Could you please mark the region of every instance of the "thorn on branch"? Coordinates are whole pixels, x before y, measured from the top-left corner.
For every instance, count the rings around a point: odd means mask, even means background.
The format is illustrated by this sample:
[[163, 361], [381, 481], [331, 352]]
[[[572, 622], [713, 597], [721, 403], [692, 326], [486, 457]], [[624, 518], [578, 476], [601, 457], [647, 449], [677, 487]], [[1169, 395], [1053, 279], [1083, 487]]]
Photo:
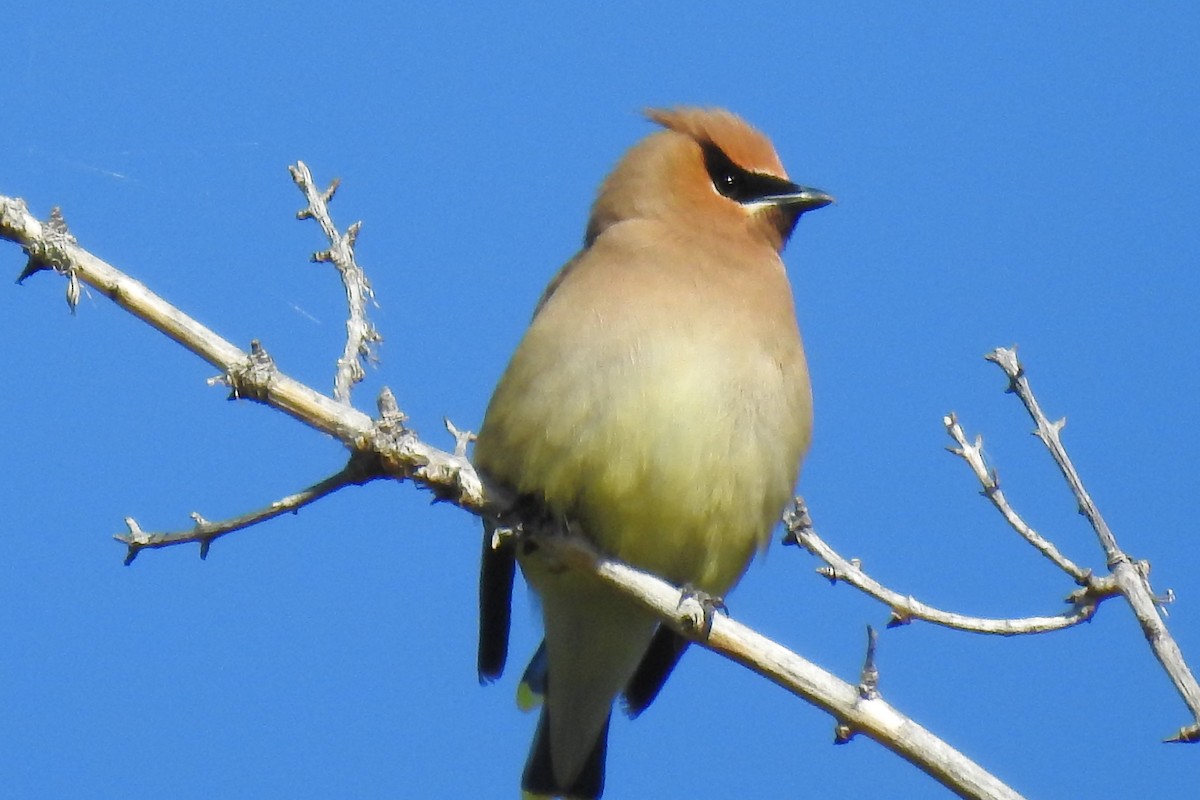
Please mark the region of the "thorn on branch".
[[1163, 595], [1154, 595], [1152, 599], [1160, 608], [1161, 613], [1168, 616], [1168, 610], [1165, 606], [1175, 603], [1176, 596], [1172, 588], [1168, 588]]
[[123, 562], [125, 566], [130, 566], [144, 545], [148, 542], [148, 538], [135, 519], [131, 517], [125, 517], [124, 521], [127, 527], [128, 534], [114, 536], [114, 538], [127, 544], [127, 555]]
[[340, 186], [340, 178], [335, 177], [327, 188], [320, 195], [326, 204], [332, 200], [337, 191]]
[[1193, 725], [1182, 728], [1172, 736], [1163, 740], [1166, 743], [1195, 743], [1200, 742], [1200, 724], [1193, 724]]
[[827, 566], [818, 567], [815, 571], [819, 575], [826, 578], [830, 583], [832, 585], [836, 585], [839, 579], [837, 571], [832, 567], [827, 565]]
[[835, 725], [834, 745], [841, 745], [849, 743], [855, 737], [856, 731], [848, 724], [843, 722]]
[[858, 687], [860, 699], [869, 700], [878, 699], [880, 695], [878, 690], [879, 680], [879, 673], [876, 662], [876, 656], [878, 636], [873, 626], [867, 625], [867, 649]]
[[476, 439], [476, 434], [468, 430], [459, 430], [447, 416], [444, 420], [444, 425], [455, 440], [454, 455], [466, 459], [468, 444]]
[[67, 269], [67, 286], [65, 298], [71, 314], [75, 316], [77, 307], [81, 294], [81, 284], [77, 274], [74, 269]]
[[50, 268], [49, 265], [40, 262], [31, 256], [27, 260], [25, 265], [15, 282], [19, 285], [23, 283], [25, 279], [38, 272]]

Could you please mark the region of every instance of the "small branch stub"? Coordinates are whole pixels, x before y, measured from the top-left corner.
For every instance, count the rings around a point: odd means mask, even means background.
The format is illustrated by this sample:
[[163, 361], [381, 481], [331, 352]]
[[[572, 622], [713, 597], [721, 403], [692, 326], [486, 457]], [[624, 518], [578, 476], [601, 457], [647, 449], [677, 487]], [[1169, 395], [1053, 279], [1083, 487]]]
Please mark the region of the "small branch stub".
[[876, 661], [876, 656], [878, 640], [878, 635], [874, 628], [867, 625], [867, 648], [858, 688], [860, 697], [865, 700], [879, 699], [879, 673]]
[[466, 458], [469, 444], [476, 439], [475, 433], [471, 431], [458, 429], [448, 417], [443, 420], [447, 430], [455, 440], [455, 446], [454, 453], [456, 457]]
[[[28, 257], [28, 261], [16, 281], [19, 285], [27, 278], [37, 272], [47, 269], [52, 269], [67, 276], [71, 271], [71, 259], [67, 249], [78, 244], [76, 239], [70, 232], [60, 207], [56, 206], [51, 209], [50, 217], [42, 226], [39, 237], [22, 245]], [[23, 204], [19, 210], [28, 213]]]
[[251, 343], [249, 358], [241, 367], [231, 370], [226, 379], [231, 389], [229, 400], [248, 399], [258, 402], [266, 402], [272, 381], [277, 371], [274, 361], [258, 339], [253, 339]]

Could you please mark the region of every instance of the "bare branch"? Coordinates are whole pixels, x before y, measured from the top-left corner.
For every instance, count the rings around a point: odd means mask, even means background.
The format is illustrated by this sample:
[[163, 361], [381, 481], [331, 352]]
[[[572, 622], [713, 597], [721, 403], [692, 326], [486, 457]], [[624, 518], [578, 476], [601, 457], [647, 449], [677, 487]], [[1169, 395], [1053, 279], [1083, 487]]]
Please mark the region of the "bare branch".
[[353, 452], [367, 452], [377, 457], [379, 470], [396, 479], [407, 479], [472, 512], [482, 514], [491, 496], [503, 508], [505, 492], [484, 486], [464, 456], [446, 452], [423, 442], [407, 427], [389, 390], [385, 389], [380, 399], [381, 417], [377, 423], [365, 414], [316, 391], [280, 371], [262, 345], [255, 339], [248, 354], [156, 295], [146, 287], [79, 246], [65, 229], [35, 219], [21, 200], [0, 195], [0, 237], [20, 244], [31, 260], [22, 273], [23, 278], [43, 269], [51, 269], [86, 283], [147, 324], [176, 341], [221, 371], [221, 377], [209, 382], [229, 385], [232, 397], [250, 399], [271, 406], [316, 429], [338, 439]]
[[839, 722], [839, 731], [844, 731], [846, 741], [858, 734], [871, 738], [912, 763], [961, 797], [982, 800], [1019, 800], [1020, 795], [958, 751], [881, 699], [877, 694], [865, 697], [859, 687], [844, 681], [771, 640], [724, 615], [714, 615], [707, 638], [703, 638], [703, 626], [696, 626], [696, 610], [686, 603], [680, 604], [680, 590], [660, 579], [629, 566], [602, 556], [578, 536], [538, 535], [539, 552], [557, 564], [591, 574], [642, 604], [683, 635], [742, 665], [833, 715]]
[[367, 304], [374, 301], [373, 291], [365, 274], [355, 259], [354, 248], [362, 223], [356, 220], [343, 236], [332, 221], [328, 206], [340, 183], [335, 179], [325, 191], [317, 191], [310, 170], [303, 161], [299, 161], [289, 168], [292, 179], [305, 195], [308, 206], [296, 214], [298, 219], [315, 219], [332, 246], [328, 249], [313, 254], [312, 261], [319, 263], [332, 263], [339, 272], [344, 286], [349, 313], [346, 325], [347, 337], [343, 355], [338, 359], [335, 380], [334, 398], [340, 402], [349, 404], [353, 385], [364, 379], [363, 360], [375, 361], [374, 346], [381, 341], [382, 337], [367, 318]]
[[128, 549], [124, 563], [129, 566], [143, 549], [154, 549], [193, 542], [200, 543], [200, 558], [206, 558], [212, 542], [225, 535], [260, 523], [286, 513], [292, 513], [349, 485], [359, 485], [384, 476], [371, 470], [366, 459], [354, 455], [341, 471], [301, 491], [275, 501], [265, 508], [218, 522], [207, 521], [197, 511], [190, 514], [195, 523], [192, 528], [173, 532], [152, 533], [144, 531], [132, 517], [125, 518], [128, 532], [114, 535], [114, 539], [125, 543]]
[[[82, 281], [133, 315], [191, 351], [221, 371], [231, 386], [237, 386], [237, 376], [254, 366], [251, 356], [152, 292], [145, 286], [79, 246], [69, 233], [34, 219], [22, 200], [0, 196], [0, 237], [20, 244], [32, 262], [21, 272], [24, 277], [41, 269], [51, 268], [73, 280]], [[276, 371], [260, 397], [252, 397], [350, 445], [373, 431], [369, 416], [335, 401]]]
[[[391, 392], [385, 389], [379, 399], [380, 418], [375, 422], [349, 407], [324, 396], [282, 374], [257, 340], [247, 355], [126, 276], [29, 216], [23, 204], [0, 197], [0, 236], [20, 242], [36, 265], [50, 265], [64, 274], [74, 273], [123, 307], [220, 368], [233, 397], [252, 399], [276, 407], [317, 429], [338, 437], [354, 454], [345, 470], [267, 508], [217, 524], [195, 515], [194, 529], [172, 533], [147, 533], [131, 518], [128, 533], [118, 537], [133, 555], [143, 549], [200, 541], [203, 551], [217, 537], [298, 508], [344, 486], [384, 475], [414, 482], [475, 515], [510, 516], [514, 500], [504, 491], [484, 482], [464, 455], [471, 435], [447, 424], [456, 441], [454, 454], [424, 444], [409, 427]], [[1018, 794], [877, 697], [862, 697], [857, 689], [775, 643], [720, 615], [697, 614], [686, 594], [666, 582], [611, 559], [602, 558], [576, 534], [538, 537], [539, 552], [585, 571], [637, 599], [686, 636], [703, 639], [702, 644], [751, 669], [835, 715], [851, 738], [857, 732], [876, 739], [966, 798], [1019, 800]], [[52, 257], [43, 238], [47, 235], [56, 237]]]
[[1062, 443], [1060, 433], [1065, 424], [1065, 418], [1052, 423], [1043, 412], [1034, 394], [1014, 348], [998, 348], [984, 357], [999, 366], [1009, 378], [1009, 391], [1018, 396], [1036, 425], [1035, 435], [1042, 441], [1062, 473], [1077, 500], [1080, 513], [1088, 519], [1097, 535], [1118, 590], [1127, 600], [1132, 608], [1147, 641], [1193, 715], [1193, 722], [1169, 737], [1167, 741], [1190, 742], [1200, 741], [1200, 686], [1184, 660], [1180, 649], [1170, 633], [1158, 610], [1159, 601], [1149, 584], [1149, 564], [1133, 559], [1119, 547], [1114, 535], [1086, 490]]
[[[202, 557], [216, 538], [299, 508], [345, 486], [384, 477], [412, 481], [472, 513], [497, 518], [511, 514], [514, 498], [480, 478], [465, 456], [472, 435], [445, 422], [456, 443], [452, 454], [427, 445], [409, 427], [390, 390], [380, 394], [378, 421], [349, 407], [350, 391], [379, 337], [365, 317], [372, 290], [352, 256], [358, 222], [343, 235], [334, 228], [327, 206], [338, 184], [318, 193], [303, 162], [289, 169], [309, 201], [299, 217], [317, 219], [332, 245], [313, 260], [333, 262], [342, 274], [350, 307], [346, 350], [340, 360], [333, 400], [282, 374], [258, 340], [247, 354], [182, 313], [140, 284], [79, 247], [58, 210], [45, 225], [32, 217], [21, 200], [0, 197], [0, 236], [21, 244], [30, 259], [18, 280], [51, 268], [68, 278], [67, 297], [73, 311], [85, 283], [219, 368], [232, 396], [265, 403], [341, 440], [353, 454], [343, 471], [252, 513], [214, 524], [193, 513], [194, 527], [184, 531], [149, 534], [128, 518], [129, 532], [115, 537], [127, 545], [127, 564], [142, 550], [198, 541]], [[852, 686], [727, 618], [706, 613], [700, 626], [686, 594], [663, 581], [596, 553], [580, 536], [517, 532], [508, 535], [536, 537], [542, 555], [582, 570], [634, 597], [682, 634], [742, 664], [833, 714], [838, 720], [838, 741], [847, 741], [860, 732], [883, 743], [963, 797], [1018, 798], [1012, 790], [879, 699], [875, 636], [873, 630], [859, 687]], [[971, 445], [952, 414], [944, 422], [959, 447], [952, 450], [971, 466], [991, 502], [1018, 533], [1083, 587], [1067, 598], [1073, 609], [1057, 616], [1010, 620], [973, 618], [937, 610], [884, 588], [818, 538], [800, 498], [787, 515], [788, 541], [805, 547], [830, 565], [821, 572], [832, 580], [843, 580], [889, 604], [895, 626], [916, 618], [964, 630], [1008, 635], [1060, 629], [1090, 619], [1101, 601], [1118, 593], [1128, 597], [1149, 640], [1198, 722], [1181, 729], [1170, 741], [1200, 741], [1200, 691], [1157, 611], [1145, 562], [1134, 561], [1117, 547], [1116, 540], [1085, 490], [1060, 441], [1061, 421], [1052, 424], [1043, 416], [1013, 351], [1001, 349], [988, 356], [1008, 373], [1011, 385], [1037, 423], [1037, 433], [1055, 459], [1100, 538], [1113, 575], [1097, 578], [1068, 559], [1020, 518], [1007, 502], [995, 474], [983, 460], [980, 439]]]
[[974, 443], [969, 443], [956, 415], [952, 412], [943, 418], [943, 423], [950, 435], [959, 446], [946, 449], [965, 460], [983, 487], [981, 493], [988, 498], [1013, 529], [1025, 540], [1081, 585], [1086, 585], [1092, 574], [1090, 570], [1082, 568], [1066, 557], [1050, 542], [1041, 536], [1018, 515], [1008, 502], [1004, 492], [1000, 487], [997, 473], [987, 465], [982, 452], [982, 437], [977, 436]]
[[833, 582], [842, 581], [879, 600], [892, 610], [888, 627], [897, 627], [917, 619], [954, 629], [976, 633], [1008, 636], [1041, 633], [1071, 627], [1092, 619], [1100, 602], [1116, 593], [1115, 589], [1104, 590], [1102, 585], [1072, 594], [1066, 601], [1072, 605], [1069, 610], [1057, 615], [1009, 619], [972, 617], [938, 609], [890, 589], [866, 574], [857, 560], [846, 559], [835, 551], [816, 534], [812, 521], [802, 498], [798, 497], [784, 515], [785, 544], [797, 544], [827, 564], [817, 572]]

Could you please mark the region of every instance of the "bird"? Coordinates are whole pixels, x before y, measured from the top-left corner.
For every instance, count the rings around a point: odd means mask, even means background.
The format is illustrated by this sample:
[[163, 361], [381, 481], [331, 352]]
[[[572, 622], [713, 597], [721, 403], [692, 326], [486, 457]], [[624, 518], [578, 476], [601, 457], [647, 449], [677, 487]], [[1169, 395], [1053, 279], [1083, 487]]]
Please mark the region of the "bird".
[[[830, 194], [791, 182], [770, 140], [736, 114], [718, 108], [678, 107], [646, 111], [658, 128], [629, 149], [602, 183], [591, 209], [581, 250], [551, 279], [488, 405], [474, 445], [473, 462], [482, 476], [549, 516], [567, 521], [601, 552], [694, 592], [718, 599], [733, 588], [769, 537], [793, 493], [812, 430], [812, 392], [790, 284], [780, 254], [802, 214], [834, 202]], [[689, 642], [620, 592], [494, 536], [494, 521], [485, 525], [480, 581], [479, 677], [482, 684], [500, 678], [507, 659], [511, 596], [516, 565], [540, 600], [545, 639], [525, 676], [545, 691], [545, 699], [521, 782], [529, 795], [591, 799], [603, 794], [608, 728], [614, 702], [621, 695], [632, 717], [646, 710]]]

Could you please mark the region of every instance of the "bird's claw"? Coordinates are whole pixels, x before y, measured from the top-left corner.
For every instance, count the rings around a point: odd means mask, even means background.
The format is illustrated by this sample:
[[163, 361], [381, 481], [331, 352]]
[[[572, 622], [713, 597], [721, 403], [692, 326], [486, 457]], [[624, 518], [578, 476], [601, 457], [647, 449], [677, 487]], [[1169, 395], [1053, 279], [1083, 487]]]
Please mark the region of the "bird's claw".
[[712, 595], [687, 584], [682, 587], [678, 608], [682, 608], [687, 601], [693, 601], [697, 606], [700, 612], [692, 618], [688, 624], [692, 631], [697, 632], [700, 639], [707, 639], [711, 631], [715, 614], [719, 610], [728, 616], [728, 609], [722, 597]]

